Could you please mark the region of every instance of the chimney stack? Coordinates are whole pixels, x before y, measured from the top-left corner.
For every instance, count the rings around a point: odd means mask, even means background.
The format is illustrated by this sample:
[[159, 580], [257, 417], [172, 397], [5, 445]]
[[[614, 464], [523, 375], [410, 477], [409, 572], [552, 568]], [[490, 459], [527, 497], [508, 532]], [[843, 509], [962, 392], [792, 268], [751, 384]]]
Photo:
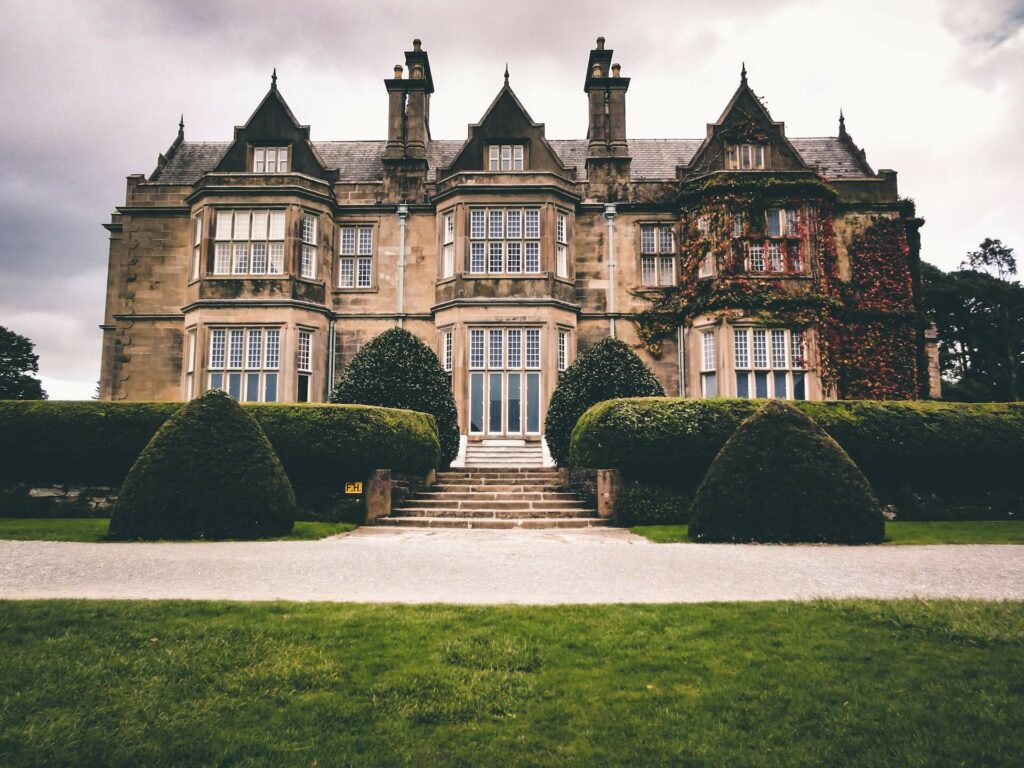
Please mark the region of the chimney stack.
[[598, 37], [595, 49], [591, 50], [588, 62], [584, 90], [588, 97], [588, 143], [587, 168], [592, 190], [600, 189], [602, 183], [609, 198], [622, 192], [623, 185], [629, 185], [631, 160], [626, 135], [625, 95], [629, 85], [629, 78], [621, 77], [621, 65], [612, 63], [613, 50], [605, 48], [605, 38]]

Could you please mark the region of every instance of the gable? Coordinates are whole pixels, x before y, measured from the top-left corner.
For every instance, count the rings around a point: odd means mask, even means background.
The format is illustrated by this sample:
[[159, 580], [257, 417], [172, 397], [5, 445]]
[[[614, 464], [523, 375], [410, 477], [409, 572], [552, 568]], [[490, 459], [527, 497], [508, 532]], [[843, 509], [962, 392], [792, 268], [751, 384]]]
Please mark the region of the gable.
[[334, 174], [328, 171], [309, 138], [309, 126], [300, 125], [278, 91], [275, 83], [244, 126], [236, 126], [233, 139], [214, 170], [218, 172], [248, 172], [250, 167], [249, 153], [252, 147], [289, 145], [291, 149], [290, 170], [331, 181]]
[[522, 144], [526, 145], [527, 170], [556, 173], [566, 175], [567, 170], [544, 136], [544, 125], [534, 122], [506, 82], [504, 86], [479, 122], [469, 126], [469, 136], [445, 172], [450, 173], [487, 170], [486, 159], [487, 147], [492, 144]]
[[761, 145], [765, 147], [765, 170], [809, 170], [807, 165], [785, 135], [784, 123], [773, 120], [760, 100], [747, 84], [745, 72], [741, 83], [717, 122], [708, 125], [707, 137], [693, 158], [687, 171], [687, 175], [703, 174], [728, 169], [727, 158], [728, 147], [747, 144]]

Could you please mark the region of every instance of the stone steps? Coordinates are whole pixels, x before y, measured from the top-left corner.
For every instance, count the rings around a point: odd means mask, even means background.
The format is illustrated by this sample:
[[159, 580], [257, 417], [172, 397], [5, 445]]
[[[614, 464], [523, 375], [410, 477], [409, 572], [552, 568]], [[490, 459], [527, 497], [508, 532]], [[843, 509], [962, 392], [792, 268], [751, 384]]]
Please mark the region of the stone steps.
[[578, 499], [575, 494], [558, 491], [531, 491], [514, 488], [509, 491], [495, 491], [490, 489], [472, 492], [462, 491], [445, 491], [437, 492], [433, 489], [414, 494], [408, 497], [411, 501], [424, 501], [447, 500], [457, 501], [532, 502], [548, 501], [550, 502], [569, 501], [576, 503]]
[[444, 517], [412, 517], [391, 516], [378, 519], [376, 524], [390, 526], [483, 529], [515, 529], [586, 528], [607, 526], [609, 521], [593, 517], [567, 518], [466, 518]]
[[522, 508], [496, 509], [483, 507], [479, 508], [459, 508], [431, 507], [427, 508], [409, 505], [403, 507], [395, 513], [405, 517], [493, 519], [536, 519], [587, 518], [594, 517], [596, 511], [581, 506], [576, 508], [564, 508], [555, 510], [547, 509], [526, 509]]

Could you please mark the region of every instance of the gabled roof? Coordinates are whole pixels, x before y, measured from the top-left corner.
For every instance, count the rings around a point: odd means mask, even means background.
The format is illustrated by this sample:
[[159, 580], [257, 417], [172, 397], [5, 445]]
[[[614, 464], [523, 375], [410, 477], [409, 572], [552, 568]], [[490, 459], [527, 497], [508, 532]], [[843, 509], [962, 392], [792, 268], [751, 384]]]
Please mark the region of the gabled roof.
[[446, 169], [449, 173], [464, 170], [482, 170], [484, 144], [499, 141], [526, 140], [530, 142], [530, 168], [564, 173], [569, 170], [544, 136], [544, 125], [533, 120], [510, 86], [506, 69], [504, 84], [479, 121], [469, 126], [468, 136]]

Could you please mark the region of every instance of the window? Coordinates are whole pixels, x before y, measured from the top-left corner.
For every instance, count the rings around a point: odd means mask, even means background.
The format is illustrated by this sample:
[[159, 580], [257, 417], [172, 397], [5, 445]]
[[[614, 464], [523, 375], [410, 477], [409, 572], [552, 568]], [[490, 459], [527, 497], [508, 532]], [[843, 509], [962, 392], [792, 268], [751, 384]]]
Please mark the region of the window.
[[717, 378], [717, 353], [716, 336], [714, 329], [701, 332], [701, 379], [702, 397], [709, 398], [718, 397]]
[[556, 276], [566, 278], [569, 276], [568, 264], [568, 243], [567, 239], [568, 221], [568, 215], [558, 210], [556, 213]]
[[709, 250], [699, 264], [698, 277], [703, 278], [714, 276], [714, 254]]
[[442, 366], [451, 382], [453, 366], [453, 332], [449, 330], [442, 333], [441, 342], [441, 360]]
[[280, 354], [280, 330], [276, 328], [212, 328], [210, 332], [209, 389], [224, 389], [235, 399], [244, 402], [276, 402], [278, 398], [278, 374]]
[[196, 351], [196, 329], [188, 329], [187, 335], [185, 363], [186, 363], [186, 387], [185, 400], [191, 400], [195, 394], [194, 387], [194, 378]]
[[726, 168], [734, 170], [765, 169], [766, 146], [758, 144], [729, 145], [726, 150]]
[[340, 228], [339, 288], [372, 288], [373, 227], [368, 225], [345, 225]]
[[192, 276], [192, 280], [196, 280], [200, 277], [201, 257], [202, 227], [202, 215], [199, 214], [193, 217], [193, 233]]
[[316, 279], [317, 216], [310, 214], [303, 214], [301, 221], [301, 252], [300, 275], [305, 278]]
[[470, 394], [469, 433], [490, 435], [540, 433], [541, 335], [540, 328], [470, 328], [469, 333], [469, 388]]
[[762, 237], [741, 239], [744, 235], [742, 214], [736, 214], [734, 221], [733, 236], [736, 240], [737, 248], [743, 249], [745, 265], [748, 272], [767, 273], [801, 273], [803, 268], [800, 252], [801, 247], [799, 227], [800, 214], [797, 209], [772, 208], [765, 211], [765, 225]]
[[253, 152], [253, 173], [284, 173], [289, 171], [289, 147], [254, 147]]
[[281, 275], [284, 271], [285, 211], [272, 209], [240, 210], [217, 210], [213, 275]]
[[489, 160], [488, 167], [489, 171], [524, 171], [524, 144], [489, 145]]
[[309, 402], [311, 398], [310, 383], [312, 375], [312, 332], [307, 330], [299, 330], [298, 337], [296, 365], [297, 371], [297, 402]]
[[535, 274], [540, 272], [540, 209], [520, 208], [475, 208], [470, 210], [470, 274]]
[[672, 286], [676, 283], [673, 228], [669, 225], [644, 224], [640, 226], [641, 282], [643, 286]]
[[568, 332], [560, 330], [558, 333], [558, 370], [562, 371], [566, 370], [568, 363]]
[[455, 216], [454, 212], [450, 212], [443, 215], [443, 248], [442, 277], [451, 277], [454, 273], [454, 242]]
[[804, 333], [798, 330], [751, 328], [734, 328], [733, 333], [733, 347], [736, 382], [736, 396], [744, 398], [770, 398], [807, 400], [807, 369]]

